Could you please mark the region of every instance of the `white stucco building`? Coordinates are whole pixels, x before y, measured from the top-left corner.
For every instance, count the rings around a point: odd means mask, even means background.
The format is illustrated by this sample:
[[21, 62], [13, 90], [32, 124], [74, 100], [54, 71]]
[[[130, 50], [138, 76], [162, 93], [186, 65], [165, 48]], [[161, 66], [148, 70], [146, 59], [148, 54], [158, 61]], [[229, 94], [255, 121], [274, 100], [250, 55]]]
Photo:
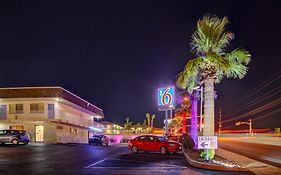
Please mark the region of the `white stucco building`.
[[21, 87], [19, 88], [0, 88], [0, 129], [9, 129], [26, 130], [31, 137], [31, 142], [56, 143], [87, 143], [89, 137], [95, 133], [102, 132], [103, 128], [102, 124], [95, 122], [94, 118], [104, 118], [103, 110], [61, 87]]

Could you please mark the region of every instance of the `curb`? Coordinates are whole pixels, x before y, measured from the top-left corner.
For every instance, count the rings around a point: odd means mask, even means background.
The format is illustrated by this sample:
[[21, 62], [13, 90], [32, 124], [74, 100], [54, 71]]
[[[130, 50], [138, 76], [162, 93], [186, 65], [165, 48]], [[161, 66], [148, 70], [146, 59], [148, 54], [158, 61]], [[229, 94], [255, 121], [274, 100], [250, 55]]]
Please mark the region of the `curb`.
[[231, 167], [233, 168], [229, 167], [219, 166], [220, 165], [206, 164], [207, 163], [197, 161], [191, 158], [188, 154], [188, 153], [185, 152], [185, 150], [182, 150], [183, 154], [184, 154], [186, 159], [189, 165], [190, 164], [192, 166], [203, 169], [213, 170], [222, 171], [228, 171], [245, 172], [249, 172], [249, 170], [245, 168]]

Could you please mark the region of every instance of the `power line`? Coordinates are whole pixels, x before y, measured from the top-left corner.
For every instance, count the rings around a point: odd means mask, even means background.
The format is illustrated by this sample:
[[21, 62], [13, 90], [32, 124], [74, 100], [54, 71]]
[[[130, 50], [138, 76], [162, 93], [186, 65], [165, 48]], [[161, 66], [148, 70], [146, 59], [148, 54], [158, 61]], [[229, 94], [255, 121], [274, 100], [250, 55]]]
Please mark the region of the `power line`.
[[224, 121], [225, 123], [229, 122], [243, 118], [247, 117], [254, 114], [258, 113], [271, 108], [279, 104], [281, 104], [281, 97], [267, 104], [253, 110], [244, 114], [240, 115], [236, 117], [232, 118], [229, 119]]
[[225, 111], [229, 111], [231, 108], [235, 107], [240, 104], [247, 99], [263, 89], [268, 86], [275, 81], [281, 77], [281, 71], [279, 71], [279, 72], [275, 74], [261, 84], [257, 87], [245, 95], [241, 97], [240, 97], [238, 101], [229, 107], [225, 109], [227, 110]]
[[[261, 96], [253, 100], [256, 102], [252, 103], [251, 101], [245, 104], [242, 108], [240, 107], [236, 109], [229, 112], [230, 113], [233, 115], [238, 113], [257, 104], [262, 102], [277, 94], [281, 92], [281, 86], [280, 86], [276, 88], [265, 94], [264, 94]], [[273, 91], [277, 90], [279, 89], [280, 90], [276, 92]], [[270, 93], [274, 92], [273, 94]]]
[[[256, 121], [264, 118], [272, 115], [276, 113], [281, 111], [281, 108], [277, 109], [273, 111], [271, 111], [271, 112], [255, 118], [254, 117], [253, 121]], [[232, 126], [226, 126], [223, 128], [228, 129], [235, 127], [235, 125], [230, 125]]]
[[256, 121], [262, 119], [271, 115], [280, 111], [281, 111], [281, 108], [277, 109], [271, 112], [255, 118], [252, 120]]

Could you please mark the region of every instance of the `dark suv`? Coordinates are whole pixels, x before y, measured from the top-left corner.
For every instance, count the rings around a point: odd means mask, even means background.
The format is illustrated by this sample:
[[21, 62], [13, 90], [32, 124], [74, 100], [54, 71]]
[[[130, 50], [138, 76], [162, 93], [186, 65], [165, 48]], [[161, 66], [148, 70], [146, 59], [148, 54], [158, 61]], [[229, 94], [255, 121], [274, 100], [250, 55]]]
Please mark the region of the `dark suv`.
[[109, 138], [108, 140], [107, 136], [103, 135], [94, 135], [93, 137], [89, 138], [89, 145], [94, 145], [92, 144], [97, 145], [108, 145], [109, 143]]
[[30, 136], [25, 132], [27, 131], [21, 130], [0, 130], [0, 142], [1, 144], [10, 143], [15, 144], [19, 144], [20, 142], [24, 144], [28, 144], [30, 140]]

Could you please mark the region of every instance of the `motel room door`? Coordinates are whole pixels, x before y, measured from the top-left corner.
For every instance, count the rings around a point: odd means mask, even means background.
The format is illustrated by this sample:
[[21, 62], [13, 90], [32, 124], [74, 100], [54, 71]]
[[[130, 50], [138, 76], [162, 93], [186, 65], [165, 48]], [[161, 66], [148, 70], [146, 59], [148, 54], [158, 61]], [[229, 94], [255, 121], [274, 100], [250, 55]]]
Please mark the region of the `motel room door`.
[[35, 142], [43, 142], [44, 140], [44, 126], [38, 125], [36, 125], [35, 128]]

